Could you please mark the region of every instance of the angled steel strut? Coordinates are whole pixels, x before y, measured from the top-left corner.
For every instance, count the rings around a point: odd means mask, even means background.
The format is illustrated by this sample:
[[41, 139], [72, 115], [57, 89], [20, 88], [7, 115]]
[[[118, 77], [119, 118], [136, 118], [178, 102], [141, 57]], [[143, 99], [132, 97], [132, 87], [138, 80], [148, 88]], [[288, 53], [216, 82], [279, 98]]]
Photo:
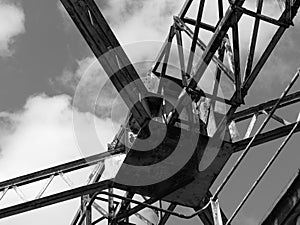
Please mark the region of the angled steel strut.
[[96, 57], [109, 77], [113, 84], [139, 124], [142, 127], [149, 118], [149, 112], [146, 105], [139, 100], [143, 99], [146, 96], [148, 92], [135, 69], [109, 26], [97, 6], [93, 0], [88, 0], [84, 1], [80, 0], [61, 0], [62, 3], [76, 25], [87, 42]]

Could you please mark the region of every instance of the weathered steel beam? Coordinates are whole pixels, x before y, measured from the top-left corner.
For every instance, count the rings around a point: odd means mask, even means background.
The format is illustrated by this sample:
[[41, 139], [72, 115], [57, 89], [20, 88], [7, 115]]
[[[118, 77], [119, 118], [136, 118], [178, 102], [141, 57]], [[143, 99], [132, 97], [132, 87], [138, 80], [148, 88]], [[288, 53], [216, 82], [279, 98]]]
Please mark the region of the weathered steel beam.
[[193, 1], [194, 0], [186, 0], [178, 16], [182, 19], [184, 18]]
[[[157, 72], [157, 69], [159, 66], [165, 53], [166, 48], [168, 43], [168, 39], [170, 34], [168, 34], [168, 36], [165, 41], [158, 54], [155, 60], [155, 64], [153, 65], [152, 72]], [[189, 8], [193, 1], [194, 0], [186, 0], [181, 10], [178, 15], [179, 18], [184, 18]]]
[[[216, 101], [227, 104], [227, 105], [231, 105], [233, 104], [231, 100], [225, 99], [221, 97], [215, 96], [217, 95], [212, 95], [203, 91], [202, 93], [204, 93], [205, 97], [209, 98]], [[181, 80], [177, 78], [173, 77], [169, 75], [165, 75], [166, 80], [170, 80], [170, 81], [175, 83], [179, 86], [184, 87], [182, 84]], [[178, 93], [171, 90], [167, 90], [168, 94], [178, 97]], [[154, 72], [155, 75], [159, 77], [160, 75], [160, 73], [156, 72]], [[197, 92], [197, 91], [198, 90], [194, 91]], [[185, 121], [181, 122], [184, 123], [184, 122]]]
[[[279, 116], [278, 117], [275, 113], [273, 116], [272, 114], [272, 118], [278, 122], [284, 125], [289, 125], [290, 123], [290, 122], [284, 119]], [[263, 113], [266, 115], [270, 114], [266, 111], [264, 110], [263, 110]]]
[[[161, 219], [160, 220], [158, 225], [165, 225], [167, 222], [171, 214], [169, 213], [165, 213]], [[171, 203], [168, 208], [167, 210], [172, 211], [174, 211], [177, 205], [173, 203]]]
[[300, 174], [298, 173], [283, 195], [277, 202], [276, 204], [267, 215], [260, 224], [263, 225], [292, 225], [296, 224], [297, 220], [298, 219], [296, 218], [300, 216], [300, 194], [299, 196], [300, 188]]
[[150, 225], [156, 225], [140, 213], [138, 211], [135, 215], [139, 220], [143, 222], [143, 224]]
[[[216, 28], [213, 26], [209, 24], [202, 22], [200, 22], [198, 23], [200, 28], [204, 29], [211, 32], [215, 32]], [[183, 22], [188, 24], [196, 26], [197, 21], [191, 18], [187, 17], [186, 17], [182, 19]]]
[[[143, 209], [147, 207], [148, 206], [144, 205], [141, 204], [134, 207], [135, 208], [130, 209], [125, 212], [121, 214], [116, 215], [116, 221], [119, 220], [123, 220], [121, 219], [127, 218]], [[150, 205], [154, 203], [160, 199], [162, 198], [159, 197], [155, 197], [157, 198], [151, 198], [145, 201], [144, 204], [146, 204]], [[160, 196], [162, 197], [165, 195]]]
[[[236, 6], [242, 6], [246, 0], [236, 0], [231, 4], [226, 13], [218, 25], [216, 31], [212, 37], [202, 56], [202, 60], [196, 65], [195, 70], [195, 74], [189, 83], [186, 89], [182, 93], [182, 97], [178, 99], [176, 103], [174, 104], [177, 111], [181, 111], [183, 108], [183, 101], [185, 95], [188, 95], [187, 91], [196, 89], [197, 85], [207, 68], [214, 56], [216, 52], [220, 47], [223, 41], [223, 40], [227, 33], [229, 28], [235, 23], [239, 21], [242, 15], [241, 11], [236, 11]], [[177, 118], [178, 113], [172, 113], [172, 115], [168, 118], [168, 122], [172, 124]], [[231, 107], [231, 109], [226, 117], [230, 117], [233, 112], [234, 112], [236, 108]], [[218, 127], [224, 127], [223, 122]], [[220, 131], [219, 130], [214, 134], [218, 135]]]
[[[255, 21], [253, 27], [252, 35], [251, 40], [249, 52], [248, 56], [247, 61], [244, 78], [245, 81], [247, 79], [251, 72], [254, 58], [255, 51], [258, 34], [260, 20], [257, 16], [255, 19]], [[257, 8], [256, 13], [259, 14], [262, 12], [263, 2], [263, 0], [257, 0]]]
[[[151, 197], [144, 202], [142, 203], [138, 203], [138, 205], [127, 211], [121, 214], [116, 215], [115, 218], [116, 221], [121, 220], [130, 216], [143, 209], [147, 207], [150, 207], [150, 205], [162, 199], [166, 196], [172, 193], [180, 188], [185, 186], [186, 185], [191, 182], [192, 179], [188, 178], [183, 178], [181, 182], [173, 185], [173, 186], [166, 190], [156, 190], [156, 197]], [[134, 203], [136, 203], [136, 201], [132, 199], [128, 199], [128, 201], [130, 201]], [[165, 211], [167, 210], [160, 209], [158, 210]], [[171, 214], [172, 212], [170, 211], [166, 211], [169, 212]], [[118, 198], [122, 199], [121, 197]]]
[[4, 191], [7, 187], [11, 187], [14, 185], [16, 186], [20, 186], [39, 181], [40, 180], [45, 179], [52, 176], [53, 175], [59, 175], [59, 172], [67, 173], [76, 170], [80, 169], [97, 164], [100, 161], [113, 156], [114, 155], [121, 153], [117, 151], [112, 151], [110, 152], [106, 152], [98, 154], [85, 158], [73, 161], [56, 166], [52, 167], [32, 173], [15, 178], [6, 181], [0, 182], [0, 191]]
[[[268, 111], [270, 111], [273, 106], [275, 105], [278, 100], [279, 99], [274, 99], [267, 102], [263, 103], [257, 105], [241, 111], [237, 112], [232, 116], [232, 120], [236, 121], [234, 122], [238, 122], [251, 118], [255, 113], [262, 114], [263, 112], [263, 110]], [[300, 91], [287, 95], [288, 96], [284, 97], [282, 101], [278, 107], [278, 109], [295, 103], [300, 102]]]
[[190, 88], [194, 89], [201, 78], [210, 62], [218, 48], [219, 48], [228, 30], [233, 24], [238, 22], [241, 17], [242, 13], [237, 13], [236, 15], [235, 7], [238, 6], [242, 6], [245, 1], [246, 0], [236, 0], [229, 8], [221, 21], [218, 26], [206, 49], [203, 54], [201, 62], [200, 61], [196, 67], [196, 71], [195, 75], [189, 84], [189, 88]]
[[[218, 68], [222, 70], [228, 78], [232, 81], [234, 81], [234, 75], [223, 63], [219, 58], [214, 55], [212, 59], [212, 61], [216, 64]], [[174, 20], [177, 25], [183, 28], [183, 31], [191, 38], [195, 37], [194, 36], [194, 32], [178, 17], [174, 17]], [[197, 44], [204, 52], [207, 47], [203, 41], [199, 38], [198, 37]]]
[[[292, 130], [296, 123], [292, 123], [292, 124], [280, 127], [281, 128], [274, 129], [270, 131], [263, 133], [259, 134], [256, 138], [251, 146], [255, 146], [269, 142], [283, 137], [287, 135]], [[235, 153], [236, 152], [246, 149], [245, 148], [248, 144], [251, 141], [252, 137], [233, 143], [233, 147]], [[300, 131], [300, 125], [298, 125], [295, 131], [295, 133]]]
[[[98, 165], [90, 175], [87, 184], [98, 182], [102, 175], [105, 169], [105, 164], [104, 162], [100, 162]], [[71, 223], [71, 225], [76, 225], [82, 214], [85, 214], [85, 212], [83, 212], [82, 207], [88, 205], [86, 204], [90, 204], [89, 201], [85, 201], [84, 203], [83, 200], [80, 208], [79, 206], [79, 208], [76, 212]], [[107, 213], [102, 211], [105, 211], [98, 205], [94, 202], [93, 203], [93, 207], [100, 213], [104, 216], [107, 217]], [[90, 200], [90, 199], [91, 198], [87, 199]]]
[[242, 97], [241, 88], [241, 80], [240, 61], [240, 57], [239, 38], [239, 33], [238, 24], [237, 22], [232, 25], [232, 31], [233, 47], [234, 65], [234, 72], [236, 92], [235, 95], [235, 99], [234, 99], [237, 105], [244, 103], [244, 101]]
[[[267, 47], [258, 61], [255, 67], [252, 71], [251, 73], [243, 83], [242, 88], [242, 97], [244, 98], [247, 94], [254, 81], [256, 78], [272, 52], [277, 44], [281, 37], [284, 33], [287, 27], [280, 27], [275, 34]], [[225, 126], [229, 125], [229, 123], [233, 120], [232, 117], [237, 109], [238, 107], [237, 105], [233, 105], [228, 111], [227, 113], [219, 125], [216, 132], [215, 131], [215, 135], [220, 135], [220, 134]], [[300, 5], [300, 0], [295, 0], [292, 7], [291, 8], [291, 12], [287, 10], [284, 11], [281, 15], [279, 20], [283, 22], [286, 22], [288, 16], [288, 20], [292, 21], [295, 16], [296, 16], [298, 9]], [[192, 80], [193, 81], [189, 84], [196, 87], [197, 83], [200, 79], [202, 74], [204, 73], [207, 66], [206, 65], [202, 65], [202, 69], [199, 74], [199, 79], [196, 79], [196, 82]], [[236, 5], [235, 9], [236, 8], [237, 8], [242, 5]], [[234, 93], [233, 98], [234, 100], [235, 95]], [[224, 20], [226, 16], [225, 16], [222, 21], [224, 21]], [[193, 82], [195, 84], [191, 84]]]
[[86, 209], [86, 214], [85, 219], [86, 217], [85, 224], [86, 225], [92, 225], [92, 208], [91, 204], [87, 204]]
[[[121, 202], [121, 206], [119, 210], [116, 215], [118, 214], [122, 214], [123, 213], [127, 210], [128, 210], [130, 205], [130, 201], [126, 200], [124, 200]], [[134, 195], [134, 193], [130, 192], [126, 192], [126, 193], [125, 197], [129, 199], [132, 199]]]
[[195, 52], [200, 29], [200, 25], [203, 13], [204, 8], [205, 0], [201, 0], [199, 4], [199, 10], [198, 8], [197, 18], [195, 26], [194, 34], [192, 40], [189, 57], [188, 59], [188, 63], [187, 68], [186, 75], [189, 79], [191, 77], [191, 73], [193, 65]]
[[39, 208], [40, 208], [61, 202], [73, 199], [79, 197], [83, 195], [87, 195], [92, 194], [101, 190], [107, 189], [113, 185], [113, 181], [108, 180], [106, 181], [105, 181], [88, 185], [65, 191], [44, 197], [43, 197], [39, 199], [28, 201], [27, 202], [12, 206], [2, 209], [0, 209], [0, 219], [32, 210]]
[[260, 14], [260, 12], [258, 13], [259, 12], [254, 12], [245, 8], [241, 7], [238, 7], [236, 8], [245, 14], [248, 15], [257, 19], [259, 19], [268, 23], [270, 23], [277, 26], [288, 27], [291, 25], [289, 24], [288, 24], [280, 20], [277, 20], [267, 16]]
[[223, 1], [224, 0], [218, 0], [218, 7], [219, 17], [219, 21], [221, 21], [221, 19], [222, 19], [224, 15], [222, 14], [224, 14], [223, 10], [224, 12]]
[[182, 86], [186, 87], [187, 85], [187, 78], [185, 72], [185, 61], [184, 57], [183, 46], [181, 30], [176, 30], [176, 36], [178, 52], [179, 59], [181, 72]]
[[156, 72], [161, 62], [163, 57], [165, 54], [166, 47], [168, 43], [167, 40], [168, 40], [168, 36], [164, 43], [159, 52], [155, 60], [154, 59], [155, 64], [152, 66], [151, 70], [154, 74]]
[[[112, 219], [113, 219], [115, 213], [114, 204], [114, 198], [110, 195], [108, 197], [108, 223], [109, 225], [113, 225]], [[108, 191], [109, 194], [114, 194], [113, 193], [113, 188], [109, 188]]]
[[[213, 218], [212, 211], [211, 207], [208, 207], [207, 209], [200, 213], [198, 215], [200, 219], [204, 225], [216, 225]], [[207, 194], [207, 195], [204, 200], [204, 204], [203, 205], [207, 204], [212, 196], [211, 192], [209, 190]], [[227, 222], [227, 218], [223, 210], [221, 209], [220, 208], [221, 212], [222, 220], [225, 224]], [[194, 208], [195, 211], [199, 210], [202, 207], [197, 207], [199, 208]]]
[[[146, 106], [140, 102], [140, 96], [143, 98], [148, 92], [135, 69], [110, 28], [97, 6], [93, 0], [77, 1], [79, 0], [60, 0], [76, 25], [105, 71], [127, 106], [132, 111], [133, 115], [141, 127], [149, 120], [150, 116]], [[135, 88], [127, 88], [134, 83]]]
[[251, 121], [250, 122], [244, 137], [244, 139], [246, 139], [250, 137], [254, 127], [257, 120], [258, 115], [255, 113], [252, 117]]
[[[107, 219], [105, 217], [101, 217], [99, 218], [94, 221], [93, 221], [92, 225], [94, 225], [99, 224], [102, 220]], [[119, 225], [121, 225], [120, 223]]]
[[[212, 213], [211, 207], [208, 208], [202, 212], [198, 214], [198, 215], [200, 219], [204, 225], [217, 225], [214, 222], [213, 216]], [[222, 209], [221, 208], [221, 212], [223, 223], [225, 224], [227, 221], [227, 219]], [[197, 209], [194, 210], [197, 211]]]
[[[73, 218], [71, 223], [69, 224], [72, 225], [76, 225], [82, 223], [84, 218], [85, 218], [86, 214], [86, 211], [83, 211], [81, 207], [76, 211], [74, 218], [73, 216]], [[108, 218], [108, 214], [101, 206], [94, 202], [92, 203], [92, 207], [98, 211], [104, 218]], [[85, 203], [88, 204], [89, 204], [89, 202]]]
[[[214, 86], [212, 96], [217, 98], [220, 85], [221, 73], [222, 72], [220, 68], [218, 67], [216, 68], [215, 77]], [[218, 52], [219, 56], [218, 59], [222, 62], [223, 62], [225, 54], [225, 47], [223, 46], [221, 46]], [[210, 102], [213, 111], [214, 110], [215, 110], [216, 101], [213, 98]]]
[[175, 27], [172, 25], [170, 28], [169, 34], [168, 37], [166, 46], [164, 52], [164, 56], [163, 63], [161, 71], [161, 77], [165, 77], [168, 65], [169, 58], [171, 49], [172, 41], [175, 34]]
[[[246, 96], [248, 91], [251, 86], [269, 57], [272, 52], [280, 39], [286, 30], [287, 28], [286, 26], [282, 26], [280, 27], [279, 27], [271, 40], [263, 53], [257, 63], [253, 70], [249, 76], [244, 82], [242, 90], [243, 96]], [[280, 22], [284, 22], [287, 20], [287, 16], [291, 14], [291, 20], [296, 16], [298, 9], [300, 5], [300, 0], [295, 0], [292, 7], [291, 8], [291, 13], [287, 10], [284, 11], [279, 19]]]

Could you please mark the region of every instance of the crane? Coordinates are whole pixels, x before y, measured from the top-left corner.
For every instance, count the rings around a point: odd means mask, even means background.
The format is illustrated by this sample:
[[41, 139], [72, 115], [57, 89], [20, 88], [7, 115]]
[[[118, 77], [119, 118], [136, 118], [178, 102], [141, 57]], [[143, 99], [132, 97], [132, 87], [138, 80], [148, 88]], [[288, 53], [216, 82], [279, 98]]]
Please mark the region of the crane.
[[[245, 98], [264, 65], [286, 30], [292, 25], [300, 4], [300, 0], [286, 0], [279, 20], [262, 14], [263, 0], [257, 0], [256, 12], [243, 7], [245, 0], [229, 1], [229, 7], [225, 12], [222, 0], [217, 0], [218, 21], [213, 25], [202, 20], [207, 1], [199, 0], [196, 18], [189, 18], [187, 14], [195, 0], [186, 0], [179, 14], [175, 16], [166, 39], [148, 74], [148, 81], [157, 88], [150, 88], [141, 78], [102, 14], [94, 0], [60, 0], [129, 110], [126, 121], [108, 147], [108, 151], [12, 179], [0, 182], [1, 200], [9, 190], [20, 194], [18, 187], [43, 180], [47, 181], [37, 198], [13, 205], [0, 210], [0, 219], [10, 216], [75, 198], [81, 197], [81, 206], [76, 213], [71, 224], [96, 224], [106, 219], [109, 224], [130, 224], [130, 216], [136, 216], [147, 224], [153, 224], [139, 212], [147, 207], [159, 216], [159, 225], [166, 224], [170, 216], [188, 219], [198, 216], [204, 224], [230, 224], [235, 215], [227, 219], [219, 204], [218, 196], [243, 159], [252, 147], [284, 137], [289, 137], [300, 130], [299, 121], [289, 122], [275, 114], [276, 109], [286, 107], [300, 101], [300, 92], [288, 93], [299, 77], [299, 70], [280, 97], [248, 108], [240, 109], [245, 103]], [[54, 177], [60, 177], [68, 182], [67, 173], [91, 166], [95, 167], [87, 185], [43, 196]], [[242, 71], [239, 26], [239, 22], [243, 16], [249, 16], [254, 18], [246, 66]], [[269, 23], [278, 28], [261, 55], [256, 55], [259, 27], [262, 22]], [[123, 154], [125, 158], [114, 179], [100, 181], [106, 159], [114, 157]], [[210, 188], [232, 155], [242, 151], [243, 153], [215, 193], [210, 193]], [[177, 49], [177, 56], [180, 67], [177, 74], [171, 74], [170, 65], [171, 49], [174, 45]], [[231, 96], [220, 96], [221, 85], [226, 81], [233, 86], [234, 92]], [[239, 123], [250, 120], [245, 136], [241, 138], [237, 137]], [[174, 211], [177, 205], [192, 208], [195, 212], [191, 214], [183, 214]], [[201, 87], [202, 79], [208, 76], [214, 82], [210, 89]], [[265, 132], [263, 129], [271, 119], [278, 122], [279, 126]], [[210, 33], [209, 40], [206, 44], [199, 36], [200, 29]], [[253, 134], [255, 124], [260, 123], [257, 118], [263, 115], [267, 116], [257, 131]], [[93, 208], [103, 216], [93, 221], [92, 212]], [[187, 52], [184, 46], [185, 37], [191, 41]], [[143, 196], [142, 202], [133, 198], [138, 195]], [[106, 210], [97, 201], [108, 204]], [[169, 204], [167, 208], [158, 203], [165, 202]], [[211, 65], [215, 71], [209, 74]], [[225, 110], [217, 110], [222, 106]]]

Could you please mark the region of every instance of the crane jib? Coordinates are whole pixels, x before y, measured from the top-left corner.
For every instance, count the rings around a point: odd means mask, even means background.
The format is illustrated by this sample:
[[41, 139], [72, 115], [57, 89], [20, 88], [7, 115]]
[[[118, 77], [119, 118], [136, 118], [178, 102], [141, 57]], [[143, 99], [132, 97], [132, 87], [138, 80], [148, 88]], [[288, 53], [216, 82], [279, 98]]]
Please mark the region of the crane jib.
[[141, 127], [148, 121], [150, 117], [146, 105], [140, 101], [143, 97], [147, 96], [148, 91], [139, 76], [137, 72], [132, 64], [103, 16], [94, 1], [90, 0], [83, 1], [73, 0], [61, 0], [62, 3], [72, 19], [87, 42], [89, 46], [107, 74], [127, 106], [132, 113], [135, 119]]

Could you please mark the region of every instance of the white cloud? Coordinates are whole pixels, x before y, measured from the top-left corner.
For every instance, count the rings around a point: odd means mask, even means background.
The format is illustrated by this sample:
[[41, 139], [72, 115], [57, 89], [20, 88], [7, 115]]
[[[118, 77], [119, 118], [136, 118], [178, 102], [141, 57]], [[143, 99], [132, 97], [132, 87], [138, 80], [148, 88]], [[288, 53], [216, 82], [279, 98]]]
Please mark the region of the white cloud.
[[14, 44], [16, 36], [25, 32], [25, 25], [24, 27], [25, 17], [24, 12], [20, 6], [15, 4], [9, 3], [6, 1], [1, 0], [0, 3], [0, 56], [11, 56], [14, 52], [12, 45]]
[[[60, 95], [51, 97], [41, 93], [40, 95], [32, 96], [28, 99], [22, 110], [15, 112], [0, 112], [0, 132], [3, 136], [0, 140], [1, 155], [0, 160], [0, 181], [22, 175], [82, 157], [106, 151], [106, 143], [110, 143], [118, 127], [114, 127], [109, 119], [100, 119], [88, 112], [80, 112], [76, 108], [72, 108], [71, 98], [66, 95]], [[75, 211], [79, 206], [79, 200], [73, 200], [64, 203], [44, 208], [1, 220], [1, 224], [5, 224], [16, 225], [21, 223], [40, 224], [40, 218], [43, 218], [43, 224], [65, 224], [72, 220]], [[105, 170], [101, 179], [109, 179], [114, 177], [124, 157], [121, 156], [105, 161]], [[41, 189], [46, 181], [43, 181], [19, 187], [26, 199], [33, 199]], [[92, 168], [73, 173], [67, 175], [76, 186], [85, 184], [87, 178], [91, 169]], [[58, 176], [52, 182], [46, 192], [46, 195], [55, 193], [65, 190], [68, 185]], [[20, 199], [14, 191], [10, 190], [0, 203], [0, 208], [4, 208], [12, 204], [20, 203]]]
[[[6, 179], [31, 172], [84, 156], [91, 154], [95, 154], [106, 150], [106, 143], [110, 142], [114, 131], [111, 125], [110, 121], [97, 119], [91, 113], [83, 113], [71, 108], [71, 98], [66, 95], [62, 95], [50, 97], [43, 94], [30, 97], [25, 105], [23, 110], [15, 113], [1, 113], [0, 120], [2, 121], [0, 130], [3, 135], [0, 141], [1, 154], [0, 175], [0, 180]], [[93, 131], [96, 138], [92, 139]]]
[[131, 0], [112, 0], [107, 2], [108, 6], [104, 7], [102, 11], [106, 17], [109, 23], [115, 31], [119, 39], [122, 44], [126, 44], [135, 42], [140, 41], [151, 40], [151, 41], [155, 40], [162, 41], [168, 33], [170, 26], [173, 22], [172, 16], [177, 14], [180, 9], [182, 2], [180, 1], [164, 0], [143, 1]]
[[[76, 108], [72, 108], [72, 100], [70, 96], [66, 95], [48, 96], [44, 94], [38, 95], [29, 97], [22, 110], [15, 112], [0, 112], [0, 181], [26, 174], [90, 155], [106, 151], [106, 144], [112, 141], [113, 136], [116, 132], [117, 127], [114, 128], [109, 119], [100, 119], [88, 112], [81, 112]], [[44, 224], [64, 224], [71, 220], [79, 201], [73, 199], [72, 201], [38, 210], [2, 220], [0, 224], [19, 224], [22, 222], [33, 224], [40, 224], [39, 220], [32, 220], [32, 218], [52, 218], [44, 222]], [[33, 199], [41, 189], [46, 180], [30, 185], [22, 186], [21, 189], [27, 199]], [[81, 171], [67, 175], [76, 186], [84, 184], [92, 168], [88, 168]], [[47, 190], [46, 194], [57, 193], [55, 192], [65, 190], [68, 185], [61, 179], [57, 177], [53, 181]], [[20, 202], [20, 200], [14, 191], [10, 190], [0, 203], [0, 209], [9, 205]], [[112, 174], [106, 170], [105, 177], [111, 178]], [[108, 162], [107, 167], [111, 169], [112, 165]], [[50, 217], [55, 214], [55, 218]]]
[[77, 67], [74, 71], [71, 69], [66, 69], [61, 76], [52, 81], [53, 84], [61, 86], [62, 85], [64, 89], [71, 89], [72, 94], [74, 94], [74, 98], [73, 103], [80, 111], [85, 112], [89, 112], [96, 115], [101, 119], [107, 119], [112, 120], [116, 122], [120, 122], [126, 115], [126, 107], [125, 105], [119, 96], [116, 90], [112, 85], [108, 77], [105, 73], [97, 60], [93, 57], [88, 57], [81, 60], [77, 61]]
[[[20, 175], [20, 173], [26, 173], [46, 167], [66, 160], [69, 158], [73, 158], [78, 154], [75, 143], [73, 139], [72, 128], [72, 114], [70, 110], [68, 110], [68, 102], [69, 100], [67, 96], [61, 96], [50, 98], [45, 95], [42, 95], [29, 98], [23, 110], [15, 113], [6, 114], [6, 120], [10, 120], [10, 123], [14, 124], [14, 131], [8, 133], [1, 142], [2, 154], [0, 168], [0, 176], [1, 180], [6, 179], [9, 177]], [[9, 126], [1, 128], [6, 130]], [[10, 162], [14, 162], [13, 166]]]

